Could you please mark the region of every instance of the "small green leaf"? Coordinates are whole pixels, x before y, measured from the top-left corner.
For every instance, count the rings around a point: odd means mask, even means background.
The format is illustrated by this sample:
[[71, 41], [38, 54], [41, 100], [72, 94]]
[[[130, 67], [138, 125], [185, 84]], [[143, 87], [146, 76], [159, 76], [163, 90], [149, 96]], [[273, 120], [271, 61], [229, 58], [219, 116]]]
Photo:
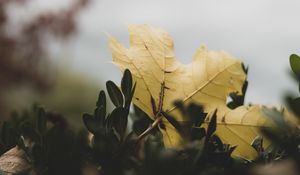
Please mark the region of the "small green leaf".
[[162, 112], [162, 114], [168, 121], [169, 122], [173, 125], [171, 126], [175, 126], [174, 127], [180, 134], [182, 131], [182, 129], [180, 123], [177, 121], [176, 120], [174, 117], [165, 112]]
[[45, 110], [43, 108], [39, 107], [37, 110], [37, 120], [36, 118], [37, 130], [42, 134], [44, 134], [45, 133], [47, 128], [45, 127], [47, 127], [46, 124], [47, 123]]
[[293, 53], [290, 57], [290, 64], [292, 71], [297, 75], [295, 76], [300, 77], [300, 57], [298, 55], [294, 54]]
[[297, 116], [299, 116], [300, 118], [300, 97], [296, 98], [295, 98], [288, 96], [286, 99], [286, 100], [289, 105], [289, 106], [291, 109], [296, 115]]
[[20, 137], [18, 140], [18, 141], [17, 145], [22, 149], [25, 151], [27, 150], [24, 142], [24, 137]]
[[106, 113], [106, 109], [102, 106], [98, 107], [95, 109], [95, 118], [99, 123], [103, 125], [105, 121]]
[[191, 132], [191, 136], [192, 140], [200, 140], [205, 136], [206, 132], [204, 128], [196, 127], [192, 127]]
[[247, 74], [249, 69], [248, 65], [247, 67], [244, 63], [242, 63], [242, 67], [243, 71]]
[[212, 135], [211, 138], [212, 143], [214, 143], [214, 146], [219, 150], [227, 149], [225, 148], [226, 146], [229, 150], [228, 144], [227, 146], [223, 144], [222, 140], [217, 136], [216, 135]]
[[41, 144], [42, 142], [42, 140], [41, 136], [37, 131], [31, 124], [27, 123], [23, 123], [20, 128], [21, 130], [21, 134], [26, 138], [30, 138], [32, 140], [37, 144]]
[[208, 126], [207, 133], [207, 138], [210, 138], [216, 130], [216, 122], [217, 114], [216, 116], [217, 111], [215, 111], [212, 116]]
[[242, 90], [243, 96], [245, 96], [248, 86], [248, 81], [246, 80], [243, 85]]
[[251, 144], [251, 145], [258, 153], [262, 153], [263, 151], [263, 138], [261, 136], [257, 136], [253, 141]]
[[173, 101], [175, 102], [173, 103], [176, 108], [179, 109], [180, 112], [183, 117], [186, 117], [187, 116], [185, 107], [182, 101], [178, 100], [177, 101]]
[[112, 111], [111, 116], [113, 119], [113, 125], [116, 130], [122, 139], [123, 139], [124, 136], [126, 131], [127, 126], [128, 118], [126, 111], [123, 107], [119, 107], [117, 108], [116, 108]]
[[106, 96], [104, 91], [102, 89], [99, 94], [98, 99], [96, 105], [97, 107], [101, 107], [102, 106], [106, 111]]
[[192, 103], [187, 106], [187, 113], [190, 118], [190, 119], [193, 123], [194, 124], [196, 125], [194, 126], [200, 126], [204, 121], [206, 117], [207, 113], [204, 113], [203, 107], [199, 105], [197, 105], [193, 103]]
[[246, 80], [243, 85], [242, 89], [242, 93], [243, 94], [239, 95], [235, 92], [229, 94], [229, 95], [232, 100], [233, 101], [230, 101], [227, 105], [230, 109], [234, 109], [245, 104], [244, 103], [246, 93], [248, 86], [248, 81]]
[[228, 152], [229, 157], [232, 153], [237, 147], [237, 145], [230, 147], [228, 151]]
[[128, 98], [125, 103], [125, 109], [129, 112], [130, 105], [135, 91], [136, 86], [136, 82], [133, 87], [129, 97]]
[[123, 96], [119, 88], [115, 83], [111, 81], [107, 81], [106, 83], [106, 87], [111, 100], [116, 107], [120, 107], [123, 106], [123, 102], [124, 102]]
[[3, 122], [1, 126], [1, 133], [0, 131], [1, 137], [0, 138], [1, 140], [4, 144], [7, 143], [8, 137], [8, 133], [9, 135], [8, 130], [9, 130], [7, 122]]
[[123, 79], [122, 77], [121, 84], [121, 89], [123, 93], [126, 100], [127, 101], [130, 97], [132, 89], [132, 77], [131, 73], [127, 68], [124, 72]]
[[93, 116], [89, 114], [85, 113], [84, 115], [83, 113], [83, 121], [85, 125], [89, 132], [93, 133], [94, 134], [96, 133], [97, 129], [97, 125], [96, 121], [95, 121]]
[[113, 126], [113, 117], [111, 117], [111, 114], [108, 114], [105, 121], [106, 127], [107, 129], [111, 129]]

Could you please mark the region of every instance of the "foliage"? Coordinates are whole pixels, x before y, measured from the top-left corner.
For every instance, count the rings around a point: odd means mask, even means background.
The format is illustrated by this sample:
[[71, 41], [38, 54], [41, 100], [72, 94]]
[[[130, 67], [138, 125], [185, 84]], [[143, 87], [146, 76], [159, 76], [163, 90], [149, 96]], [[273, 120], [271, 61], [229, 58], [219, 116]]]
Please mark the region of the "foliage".
[[[45, 111], [40, 105], [33, 105], [32, 111], [13, 112], [10, 119], [1, 124], [0, 133], [0, 153], [2, 154], [16, 147], [25, 152], [27, 161], [32, 167], [21, 173], [23, 174], [49, 175], [54, 174], [87, 174], [91, 171], [95, 174], [133, 175], [164, 174], [189, 175], [196, 174], [256, 174], [260, 172], [259, 166], [276, 162], [281, 163], [287, 160], [293, 161], [297, 166], [300, 162], [300, 153], [299, 149], [300, 139], [300, 132], [297, 126], [284, 118], [284, 111], [276, 109], [264, 108], [264, 113], [272, 119], [274, 126], [269, 128], [262, 127], [263, 135], [273, 141], [267, 148], [263, 146], [264, 139], [259, 136], [252, 141], [252, 146], [257, 152], [258, 156], [252, 160], [248, 160], [241, 158], [233, 158], [232, 153], [239, 145], [231, 145], [224, 143], [217, 135], [218, 122], [217, 110], [209, 115], [202, 106], [194, 103], [186, 104], [181, 101], [175, 101], [174, 105], [185, 118], [185, 122], [179, 121], [171, 114], [165, 111], [161, 111], [161, 115], [168, 123], [150, 118], [143, 110], [131, 104], [137, 86], [129, 70], [125, 70], [120, 86], [111, 81], [107, 81], [106, 86], [108, 96], [115, 107], [111, 112], [107, 112], [107, 96], [104, 91], [100, 91], [93, 114], [84, 113], [82, 117], [86, 130], [75, 131], [60, 114]], [[168, 148], [164, 146], [163, 137], [158, 128], [165, 128], [167, 124], [171, 124], [182, 138], [185, 143], [181, 149]], [[296, 98], [289, 96], [287, 100], [290, 107], [295, 112], [296, 116], [300, 116], [297, 112], [298, 106]], [[243, 102], [242, 97], [233, 96], [232, 108], [239, 109]], [[294, 55], [292, 59], [299, 58], [291, 62], [292, 70], [297, 73], [293, 67], [300, 62], [300, 58]]]
[[[46, 112], [40, 106], [34, 106], [32, 113], [24, 112], [20, 117], [16, 112], [10, 121], [4, 122], [10, 125], [14, 125], [15, 135], [10, 135], [8, 140], [14, 140], [13, 144], [6, 144], [2, 149], [2, 153], [17, 145], [25, 151], [32, 165], [32, 169], [27, 172], [34, 172], [38, 174], [77, 174], [81, 172], [79, 169], [91, 164], [102, 174], [124, 174], [125, 172], [131, 174], [164, 174], [171, 171], [177, 174], [197, 174], [205, 172], [209, 172], [223, 174], [234, 171], [233, 164], [234, 160], [230, 156], [235, 147], [223, 143], [214, 133], [216, 129], [216, 115], [214, 115], [206, 132], [201, 126], [207, 116], [202, 107], [194, 104], [185, 107], [180, 101], [176, 104], [181, 107], [183, 113], [188, 113], [187, 117], [191, 117], [191, 122], [183, 125], [165, 113], [166, 118], [173, 123], [186, 140], [188, 146], [183, 150], [174, 150], [163, 147], [162, 137], [156, 126], [152, 128], [151, 122], [144, 112], [135, 107], [135, 113], [138, 115], [132, 115], [129, 110], [135, 86], [132, 82], [132, 77], [130, 72], [126, 70], [122, 79], [121, 88], [111, 81], [107, 81], [107, 90], [110, 98], [116, 106], [114, 110], [110, 113], [106, 113], [106, 96], [104, 91], [100, 91], [94, 114], [83, 114], [83, 121], [88, 131], [92, 133], [92, 137], [89, 141], [84, 133], [77, 134], [69, 128], [65, 120], [59, 115]], [[128, 116], [132, 116], [133, 125], [131, 130], [128, 124]], [[27, 141], [33, 144], [26, 144]]]
[[41, 106], [34, 105], [31, 112], [25, 111], [21, 114], [17, 113], [13, 114], [11, 120], [3, 122], [2, 131], [6, 129], [4, 126], [10, 126], [9, 130], [12, 130], [11, 134], [7, 134], [1, 145], [1, 152], [11, 149], [17, 145], [20, 148], [24, 150], [27, 156], [26, 160], [34, 167], [33, 169], [28, 171], [32, 173], [43, 174], [80, 174], [82, 162], [84, 160], [85, 150], [87, 146], [87, 132], [82, 131], [77, 133], [70, 129], [66, 121], [60, 114], [48, 112], [45, 112]]

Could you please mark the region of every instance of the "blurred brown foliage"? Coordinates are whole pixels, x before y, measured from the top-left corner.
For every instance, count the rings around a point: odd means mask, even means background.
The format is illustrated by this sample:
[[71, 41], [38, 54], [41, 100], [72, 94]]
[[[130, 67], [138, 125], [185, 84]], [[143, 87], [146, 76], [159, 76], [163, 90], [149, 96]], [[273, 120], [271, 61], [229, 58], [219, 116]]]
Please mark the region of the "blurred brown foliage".
[[12, 4], [22, 6], [29, 2], [31, 0], [0, 0], [0, 120], [5, 111], [6, 106], [3, 101], [3, 96], [8, 89], [15, 86], [19, 86], [23, 84], [28, 84], [32, 86], [40, 92], [47, 92], [51, 87], [49, 63], [49, 54], [47, 51], [47, 43], [46, 36], [53, 36], [54, 39], [65, 40], [72, 36], [72, 35], [76, 30], [76, 22], [75, 18], [79, 11], [87, 4], [89, 0], [76, 0], [67, 8], [54, 13], [52, 12], [44, 12], [34, 17], [28, 22], [19, 25], [18, 28], [20, 29], [18, 34], [12, 35], [10, 31], [9, 22], [9, 14], [7, 11], [8, 6]]

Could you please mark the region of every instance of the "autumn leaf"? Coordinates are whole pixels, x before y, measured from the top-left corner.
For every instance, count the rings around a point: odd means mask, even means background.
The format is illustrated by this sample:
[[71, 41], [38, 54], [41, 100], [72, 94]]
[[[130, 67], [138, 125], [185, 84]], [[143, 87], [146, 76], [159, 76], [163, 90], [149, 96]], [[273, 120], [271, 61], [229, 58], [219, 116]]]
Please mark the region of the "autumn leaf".
[[[237, 145], [237, 146], [233, 153], [233, 156], [238, 157], [242, 157], [246, 159], [253, 160], [257, 156], [257, 152], [255, 150], [251, 145], [253, 141], [257, 136], [261, 135], [260, 130], [261, 128], [265, 128], [274, 127], [274, 123], [269, 120], [266, 116], [263, 111], [263, 107], [259, 105], [255, 105], [251, 106], [240, 106], [233, 110], [230, 109], [225, 106], [219, 107], [219, 115], [217, 119], [217, 127], [216, 134], [221, 138], [224, 143], [233, 145]], [[263, 147], [265, 148], [270, 145], [270, 141], [264, 138]]]
[[0, 174], [4, 173], [7, 174], [18, 174], [26, 171], [30, 169], [31, 167], [31, 165], [26, 158], [26, 153], [21, 149], [17, 146], [4, 153], [0, 158]]
[[[183, 64], [176, 60], [173, 50], [174, 46], [171, 37], [161, 29], [152, 27], [147, 25], [133, 25], [129, 26], [130, 40], [130, 48], [126, 48], [114, 38], [109, 35], [109, 43], [112, 53], [113, 61], [123, 72], [126, 68], [130, 70], [136, 83], [136, 90], [134, 96], [133, 103], [147, 113], [153, 119], [157, 118], [158, 110], [166, 112], [173, 116], [179, 121], [185, 121], [179, 111], [172, 103], [176, 100], [182, 100], [185, 105], [192, 102], [200, 104], [204, 106], [205, 111], [209, 112], [226, 104], [226, 100], [228, 95], [233, 92], [241, 94], [243, 84], [246, 78], [245, 73], [239, 60], [228, 54], [223, 51], [208, 51], [206, 47], [202, 46], [196, 52], [190, 64]], [[163, 121], [165, 127], [160, 128], [164, 137], [164, 142], [166, 146], [177, 147], [181, 145], [181, 140], [179, 135], [171, 124], [165, 118]]]

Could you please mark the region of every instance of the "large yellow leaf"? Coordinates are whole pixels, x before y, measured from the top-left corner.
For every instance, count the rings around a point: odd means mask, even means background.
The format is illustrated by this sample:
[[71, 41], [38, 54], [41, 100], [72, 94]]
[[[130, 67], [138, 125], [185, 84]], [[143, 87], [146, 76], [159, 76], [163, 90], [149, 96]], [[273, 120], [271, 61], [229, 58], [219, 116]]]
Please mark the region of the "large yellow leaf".
[[[151, 97], [153, 97], [157, 109], [161, 107], [159, 105], [162, 101], [162, 110], [169, 113], [179, 121], [184, 121], [178, 110], [174, 107], [173, 102], [176, 100], [181, 100], [186, 104], [193, 102], [204, 105], [206, 112], [225, 105], [228, 94], [232, 92], [241, 93], [241, 89], [246, 77], [239, 60], [222, 51], [215, 52], [213, 51], [208, 51], [206, 47], [200, 47], [196, 52], [190, 64], [183, 64], [177, 61], [173, 52], [173, 42], [170, 36], [165, 32], [158, 28], [151, 27], [147, 25], [134, 25], [129, 27], [130, 39], [130, 48], [126, 48], [113, 37], [109, 37], [109, 42], [113, 57], [113, 62], [123, 71], [128, 68], [132, 73], [134, 79], [137, 84], [136, 91], [134, 95], [133, 103], [143, 110], [153, 119], [155, 118], [155, 112], [152, 107], [151, 102]], [[164, 141], [167, 146], [177, 146], [181, 144], [181, 140], [178, 134], [175, 130], [168, 122], [164, 121], [167, 129], [161, 129], [164, 136]]]

